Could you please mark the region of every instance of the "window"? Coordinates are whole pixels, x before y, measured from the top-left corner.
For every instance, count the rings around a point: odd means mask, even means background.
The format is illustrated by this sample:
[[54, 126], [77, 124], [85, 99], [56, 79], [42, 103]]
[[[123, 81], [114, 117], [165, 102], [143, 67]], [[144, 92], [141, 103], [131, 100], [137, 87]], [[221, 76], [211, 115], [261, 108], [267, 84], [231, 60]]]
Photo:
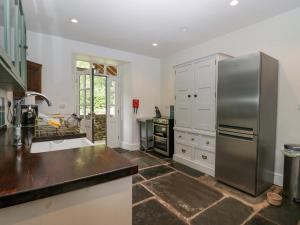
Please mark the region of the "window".
[[91, 104], [91, 85], [90, 74], [81, 74], [79, 80], [79, 88], [80, 86], [79, 93], [79, 110], [80, 116], [86, 116], [90, 114]]
[[[77, 76], [79, 76], [79, 105], [78, 103], [79, 108], [79, 112], [80, 116], [88, 116], [91, 112], [91, 98], [94, 97], [94, 113], [98, 115], [101, 114], [106, 114], [106, 104], [107, 106], [106, 97], [106, 83], [107, 81], [106, 76], [117, 76], [118, 71], [117, 66], [107, 65], [99, 63], [92, 63], [80, 60], [77, 60], [76, 63]], [[111, 82], [111, 87], [108, 87], [110, 92], [110, 99], [108, 99], [110, 103], [109, 113], [114, 116], [115, 114], [115, 107], [116, 103], [115, 96], [116, 95], [115, 91], [116, 87], [115, 86], [115, 82]], [[91, 71], [92, 67], [95, 71], [94, 80], [94, 93], [91, 93]]]
[[90, 65], [91, 66], [89, 62], [81, 61], [76, 61], [76, 66], [77, 70], [81, 71], [80, 70], [90, 69]]
[[117, 74], [117, 67], [115, 66], [107, 66], [107, 75], [111, 75], [116, 76]]
[[103, 74], [104, 76], [105, 72], [105, 65], [101, 64], [97, 64], [95, 63], [94, 62], [93, 67], [96, 71], [96, 74]]

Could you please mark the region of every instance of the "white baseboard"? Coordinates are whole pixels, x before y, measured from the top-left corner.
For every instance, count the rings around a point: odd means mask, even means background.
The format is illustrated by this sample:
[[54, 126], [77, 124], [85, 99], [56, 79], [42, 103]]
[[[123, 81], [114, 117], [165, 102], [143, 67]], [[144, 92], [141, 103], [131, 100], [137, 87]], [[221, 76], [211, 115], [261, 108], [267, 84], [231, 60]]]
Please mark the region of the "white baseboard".
[[283, 175], [279, 173], [275, 173], [274, 176], [274, 184], [279, 186], [283, 186]]
[[193, 161], [182, 157], [178, 155], [174, 154], [173, 156], [173, 160], [180, 163], [192, 168], [199, 171], [212, 176], [214, 177], [215, 175], [215, 170], [212, 168], [208, 166], [201, 164], [199, 164]]
[[131, 151], [135, 150], [139, 150], [140, 148], [140, 147], [139, 143], [132, 144], [132, 143], [125, 142], [121, 142], [121, 148], [127, 150], [131, 150]]

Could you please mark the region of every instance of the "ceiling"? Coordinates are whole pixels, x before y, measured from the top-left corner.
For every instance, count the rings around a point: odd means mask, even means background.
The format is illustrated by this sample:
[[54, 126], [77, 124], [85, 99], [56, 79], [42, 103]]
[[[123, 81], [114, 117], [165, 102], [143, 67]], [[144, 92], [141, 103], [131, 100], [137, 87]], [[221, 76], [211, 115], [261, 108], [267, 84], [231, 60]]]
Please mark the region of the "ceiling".
[[[217, 36], [239, 29], [300, 6], [300, 0], [240, 0], [240, 4], [234, 7], [229, 6], [230, 0], [24, 0], [23, 5], [26, 15], [27, 29], [38, 32], [55, 35], [80, 41], [87, 42], [111, 48], [133, 52], [156, 57], [162, 57], [183, 49], [194, 46]], [[70, 22], [71, 17], [80, 20], [76, 25]], [[156, 47], [151, 46], [154, 41], [160, 44]]]

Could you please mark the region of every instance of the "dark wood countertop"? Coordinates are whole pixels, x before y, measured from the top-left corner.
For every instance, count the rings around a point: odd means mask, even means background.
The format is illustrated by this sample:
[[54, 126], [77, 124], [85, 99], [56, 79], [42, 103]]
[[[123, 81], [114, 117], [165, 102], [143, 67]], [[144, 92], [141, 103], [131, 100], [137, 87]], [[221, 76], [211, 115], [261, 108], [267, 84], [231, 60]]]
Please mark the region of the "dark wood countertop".
[[137, 173], [138, 167], [120, 155], [116, 152], [109, 148], [98, 146], [85, 147], [81, 148], [58, 151], [30, 154], [31, 141], [33, 136], [32, 128], [23, 129], [23, 137], [24, 147], [17, 149], [13, 146], [13, 129], [0, 130], [0, 208], [11, 206], [17, 204], [39, 199], [66, 192], [110, 181]]

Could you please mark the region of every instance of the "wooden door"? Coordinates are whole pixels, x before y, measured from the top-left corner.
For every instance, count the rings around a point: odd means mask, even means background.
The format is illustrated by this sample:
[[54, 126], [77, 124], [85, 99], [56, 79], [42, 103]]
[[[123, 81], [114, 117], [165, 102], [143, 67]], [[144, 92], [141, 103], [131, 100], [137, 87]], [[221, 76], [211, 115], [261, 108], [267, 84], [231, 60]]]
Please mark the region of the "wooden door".
[[176, 69], [175, 74], [175, 122], [176, 122], [175, 126], [180, 127], [184, 127], [188, 128], [191, 127], [191, 121], [192, 113], [191, 109], [192, 97], [194, 90], [194, 72], [192, 63], [187, 65]]
[[216, 109], [215, 111], [216, 105], [215, 101], [216, 83], [216, 67], [214, 58], [209, 60], [196, 62], [195, 65], [195, 90], [193, 94], [193, 104], [192, 123], [194, 129], [211, 131], [215, 131]]

